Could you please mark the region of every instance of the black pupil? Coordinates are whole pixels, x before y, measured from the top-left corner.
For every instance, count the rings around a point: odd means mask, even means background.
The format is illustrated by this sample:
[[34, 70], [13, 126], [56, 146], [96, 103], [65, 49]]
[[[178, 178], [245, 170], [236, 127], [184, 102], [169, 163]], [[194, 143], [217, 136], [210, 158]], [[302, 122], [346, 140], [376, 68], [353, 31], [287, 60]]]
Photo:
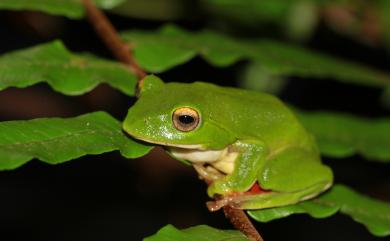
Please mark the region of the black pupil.
[[190, 124], [194, 122], [195, 121], [193, 117], [189, 115], [182, 115], [180, 116], [179, 117], [179, 121], [184, 124]]

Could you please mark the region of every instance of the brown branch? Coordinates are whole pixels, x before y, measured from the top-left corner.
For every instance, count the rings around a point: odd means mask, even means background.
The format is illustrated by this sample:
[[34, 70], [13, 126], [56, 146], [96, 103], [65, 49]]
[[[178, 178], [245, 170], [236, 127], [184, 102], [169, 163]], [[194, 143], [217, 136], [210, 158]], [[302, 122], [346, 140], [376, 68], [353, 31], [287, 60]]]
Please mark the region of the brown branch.
[[111, 51], [115, 57], [120, 61], [125, 64], [138, 76], [139, 80], [143, 79], [146, 75], [145, 71], [141, 69], [137, 62], [135, 60], [127, 44], [123, 42], [118, 33], [114, 27], [103, 12], [95, 6], [95, 4], [90, 0], [82, 0], [86, 10], [86, 14], [89, 22], [94, 28], [96, 32], [105, 44]]
[[254, 241], [263, 241], [263, 239], [250, 220], [243, 210], [233, 208], [227, 205], [227, 206], [222, 207], [226, 217], [228, 218], [235, 228], [243, 233], [247, 236], [249, 240]]

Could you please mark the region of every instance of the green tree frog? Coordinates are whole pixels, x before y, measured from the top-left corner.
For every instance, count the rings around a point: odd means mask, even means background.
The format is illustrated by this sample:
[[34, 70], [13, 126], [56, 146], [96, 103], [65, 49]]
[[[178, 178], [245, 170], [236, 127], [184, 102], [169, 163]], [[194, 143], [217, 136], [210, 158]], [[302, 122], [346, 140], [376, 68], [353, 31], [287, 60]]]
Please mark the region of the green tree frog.
[[143, 80], [139, 99], [129, 110], [123, 124], [123, 129], [133, 138], [165, 147], [168, 153], [177, 159], [191, 163], [200, 176], [209, 183], [207, 194], [217, 200], [208, 203], [209, 210], [217, 210], [226, 205], [242, 209], [258, 209], [288, 205], [314, 197], [331, 186], [333, 179], [332, 169], [321, 163], [319, 151], [312, 135], [308, 133], [289, 109], [277, 98], [269, 94], [235, 88], [221, 87], [213, 84], [200, 82], [190, 83], [165, 83], [153, 74]]

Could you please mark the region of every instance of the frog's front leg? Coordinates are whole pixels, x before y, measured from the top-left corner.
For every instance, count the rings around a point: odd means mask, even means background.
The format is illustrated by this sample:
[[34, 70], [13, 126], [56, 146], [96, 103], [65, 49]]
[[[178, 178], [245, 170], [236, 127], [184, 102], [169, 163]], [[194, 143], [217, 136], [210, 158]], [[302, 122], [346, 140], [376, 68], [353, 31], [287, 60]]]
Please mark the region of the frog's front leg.
[[234, 167], [233, 172], [215, 181], [209, 186], [208, 191], [208, 195], [211, 197], [218, 195], [227, 196], [232, 195], [235, 193], [242, 193], [248, 191], [252, 186], [256, 182], [259, 170], [264, 166], [266, 158], [267, 151], [268, 151], [264, 143], [258, 140], [248, 140], [244, 141], [238, 141], [231, 145], [231, 149], [239, 154], [234, 162]]

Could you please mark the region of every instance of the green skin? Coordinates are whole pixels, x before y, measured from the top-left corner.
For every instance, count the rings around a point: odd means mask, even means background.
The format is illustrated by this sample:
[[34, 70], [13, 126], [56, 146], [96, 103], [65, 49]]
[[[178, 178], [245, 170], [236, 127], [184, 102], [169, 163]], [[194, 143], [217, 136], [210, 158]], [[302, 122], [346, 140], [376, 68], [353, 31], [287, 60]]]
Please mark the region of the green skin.
[[[333, 179], [333, 175], [331, 169], [321, 163], [319, 151], [313, 138], [302, 126], [290, 110], [277, 98], [268, 94], [234, 88], [221, 87], [207, 83], [197, 82], [189, 84], [179, 83], [164, 83], [157, 77], [152, 75], [146, 77], [143, 82], [140, 97], [135, 105], [131, 107], [123, 124], [124, 131], [136, 139], [164, 146], [170, 151], [170, 147], [191, 148], [196, 145], [198, 150], [221, 150], [228, 147], [238, 153], [234, 161], [234, 168], [231, 173], [225, 174], [210, 184], [208, 188], [208, 196], [213, 197], [219, 196], [219, 201], [211, 204], [211, 209], [215, 210], [225, 205], [245, 209], [258, 209], [292, 204], [314, 197], [331, 186]], [[200, 116], [200, 125], [192, 131], [184, 132], [179, 130], [173, 125], [172, 116], [175, 110], [183, 107], [189, 107], [197, 111]], [[266, 192], [251, 192], [251, 187], [257, 182]]]

